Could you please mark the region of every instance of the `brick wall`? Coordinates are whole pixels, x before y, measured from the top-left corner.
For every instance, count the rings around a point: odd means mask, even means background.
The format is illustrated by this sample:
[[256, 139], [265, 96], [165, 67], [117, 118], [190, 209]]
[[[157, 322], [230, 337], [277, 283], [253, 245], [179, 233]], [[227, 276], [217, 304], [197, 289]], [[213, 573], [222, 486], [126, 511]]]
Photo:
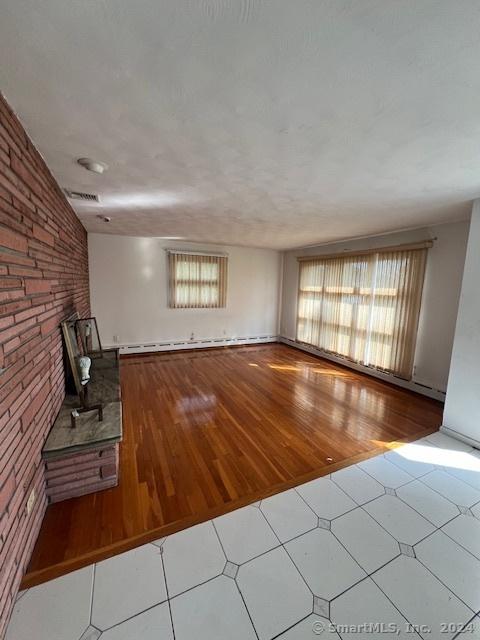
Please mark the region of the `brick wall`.
[[[45, 439], [64, 397], [64, 385], [60, 321], [76, 310], [82, 315], [89, 314], [87, 234], [23, 129], [0, 94], [0, 369], [0, 514], [0, 639], [4, 635], [14, 598], [37, 536], [46, 505], [44, 474], [40, 453]], [[27, 514], [27, 500], [33, 488], [37, 496], [31, 513]]]

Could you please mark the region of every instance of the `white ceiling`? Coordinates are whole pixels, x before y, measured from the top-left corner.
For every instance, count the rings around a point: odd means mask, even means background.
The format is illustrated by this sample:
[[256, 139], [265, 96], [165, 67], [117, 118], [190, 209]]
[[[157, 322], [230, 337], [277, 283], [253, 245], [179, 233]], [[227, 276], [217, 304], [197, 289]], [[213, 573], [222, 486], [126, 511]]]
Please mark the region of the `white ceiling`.
[[[480, 195], [480, 2], [471, 0], [0, 0], [0, 86], [62, 186], [99, 193], [103, 204], [75, 206], [88, 231], [135, 235], [183, 237], [188, 240], [278, 248], [287, 248], [468, 217], [471, 200]], [[111, 168], [102, 176], [88, 173], [74, 161], [84, 155], [106, 162]], [[108, 225], [97, 218], [99, 212], [112, 218]]]

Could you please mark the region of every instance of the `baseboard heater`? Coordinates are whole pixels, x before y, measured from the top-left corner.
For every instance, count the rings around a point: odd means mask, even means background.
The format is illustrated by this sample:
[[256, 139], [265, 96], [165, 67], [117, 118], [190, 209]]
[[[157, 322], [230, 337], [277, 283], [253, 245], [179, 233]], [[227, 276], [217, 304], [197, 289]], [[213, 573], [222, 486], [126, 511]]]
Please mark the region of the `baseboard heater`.
[[237, 337], [213, 338], [208, 338], [192, 340], [179, 340], [152, 342], [140, 344], [109, 345], [113, 347], [119, 348], [119, 353], [123, 355], [139, 353], [147, 353], [167, 351], [213, 348], [221, 346], [230, 346], [269, 343], [278, 341], [279, 337], [275, 335], [263, 335], [259, 336]]
[[278, 341], [294, 347], [311, 354], [316, 355], [333, 362], [367, 374], [371, 376], [432, 398], [444, 402], [446, 394], [445, 392], [414, 381], [407, 381], [390, 374], [379, 371], [373, 368], [357, 364], [345, 358], [330, 354], [314, 347], [290, 338], [279, 336]]

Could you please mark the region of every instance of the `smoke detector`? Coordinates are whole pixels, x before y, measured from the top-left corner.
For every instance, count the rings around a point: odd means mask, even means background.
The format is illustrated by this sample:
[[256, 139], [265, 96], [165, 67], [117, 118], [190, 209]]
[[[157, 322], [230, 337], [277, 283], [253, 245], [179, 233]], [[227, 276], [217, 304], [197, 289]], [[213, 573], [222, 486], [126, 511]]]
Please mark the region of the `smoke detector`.
[[64, 192], [69, 199], [80, 200], [90, 202], [99, 202], [99, 197], [97, 194], [93, 194], [84, 192], [81, 192], [65, 188]]
[[102, 215], [98, 215], [97, 217], [98, 219], [103, 221], [103, 222], [107, 223], [111, 222], [111, 217], [109, 216]]
[[83, 167], [89, 171], [99, 174], [103, 174], [108, 168], [108, 165], [102, 162], [94, 160], [90, 158], [79, 158], [77, 161], [78, 164]]

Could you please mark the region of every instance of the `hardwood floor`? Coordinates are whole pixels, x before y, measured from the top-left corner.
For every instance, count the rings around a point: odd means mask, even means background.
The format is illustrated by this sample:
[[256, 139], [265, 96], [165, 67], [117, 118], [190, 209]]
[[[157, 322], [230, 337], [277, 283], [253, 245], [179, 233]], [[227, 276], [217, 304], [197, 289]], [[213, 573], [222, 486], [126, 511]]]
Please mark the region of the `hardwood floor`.
[[23, 585], [30, 586], [225, 512], [375, 454], [395, 441], [417, 437], [435, 430], [441, 425], [442, 407], [440, 403], [393, 386], [284, 345], [274, 344], [236, 348], [131, 356], [120, 360], [124, 418], [124, 436], [120, 457], [121, 481], [117, 488], [51, 505], [48, 509]]

